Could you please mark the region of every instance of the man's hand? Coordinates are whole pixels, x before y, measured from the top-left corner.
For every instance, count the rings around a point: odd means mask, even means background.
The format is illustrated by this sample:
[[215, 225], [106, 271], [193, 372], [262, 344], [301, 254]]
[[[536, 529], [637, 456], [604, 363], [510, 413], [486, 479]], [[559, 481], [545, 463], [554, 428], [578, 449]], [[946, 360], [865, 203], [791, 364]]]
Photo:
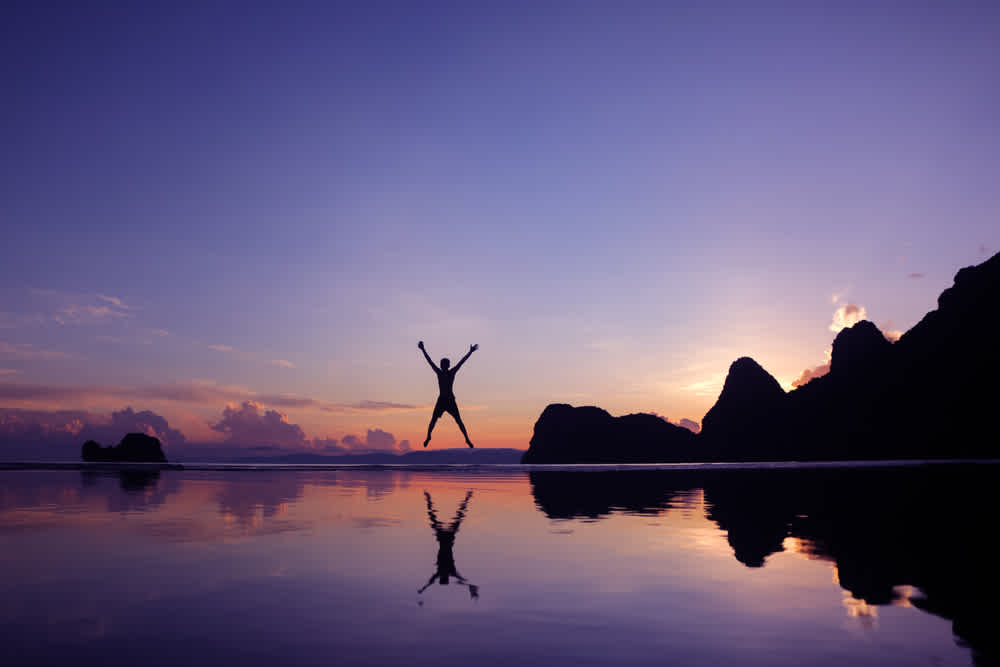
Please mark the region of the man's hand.
[[423, 341], [419, 341], [418, 344], [418, 348], [422, 350], [424, 350], [424, 345]]
[[475, 351], [479, 348], [478, 344], [472, 344], [470, 347], [470, 353]]

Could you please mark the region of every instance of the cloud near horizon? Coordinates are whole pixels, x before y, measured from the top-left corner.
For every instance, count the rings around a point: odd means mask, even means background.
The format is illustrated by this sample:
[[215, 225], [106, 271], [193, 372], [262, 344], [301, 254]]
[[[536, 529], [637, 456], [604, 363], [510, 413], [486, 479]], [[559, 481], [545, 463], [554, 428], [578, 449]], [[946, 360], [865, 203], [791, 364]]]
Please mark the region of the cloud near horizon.
[[352, 434], [347, 435], [341, 439], [339, 448], [342, 453], [360, 453], [380, 451], [384, 451], [404, 453], [412, 449], [409, 440], [404, 440], [397, 442], [393, 434], [378, 428], [368, 429], [364, 439]]
[[166, 448], [184, 445], [186, 437], [178, 430], [171, 428], [166, 418], [149, 410], [136, 411], [130, 406], [107, 415], [97, 414], [84, 410], [61, 410], [53, 411], [0, 408], [0, 459], [63, 459], [76, 460], [79, 456], [80, 448], [85, 440], [94, 440], [103, 445], [116, 445], [128, 433], [138, 432], [157, 437]]
[[412, 449], [409, 440], [398, 441], [392, 433], [379, 428], [369, 428], [363, 436], [347, 435], [342, 441], [335, 438], [308, 438], [300, 426], [289, 421], [286, 415], [251, 402], [226, 406], [218, 420], [210, 425], [211, 430], [227, 435], [224, 442], [192, 442], [178, 429], [171, 427], [166, 418], [150, 410], [135, 411], [131, 406], [105, 414], [82, 410], [41, 410], [0, 407], [0, 460], [77, 460], [84, 440], [92, 439], [104, 445], [116, 445], [126, 433], [141, 432], [158, 438], [167, 450], [168, 457], [183, 456], [207, 456], [211, 458], [233, 458], [266, 451], [276, 455], [293, 451], [333, 454], [383, 452], [404, 453]]
[[700, 432], [701, 428], [699, 422], [688, 418], [682, 418], [678, 421], [674, 421], [654, 411], [646, 413], [659, 418], [666, 422], [686, 429], [696, 434]]
[[687, 418], [683, 418], [677, 422], [677, 425], [687, 429], [696, 434], [700, 432], [701, 428], [700, 424], [696, 421]]
[[305, 433], [300, 426], [289, 422], [286, 415], [275, 410], [269, 410], [260, 404], [252, 401], [244, 401], [240, 406], [228, 405], [224, 408], [221, 419], [211, 426], [212, 430], [228, 435], [226, 443], [250, 446], [255, 445], [275, 445], [281, 447], [304, 447], [306, 443]]

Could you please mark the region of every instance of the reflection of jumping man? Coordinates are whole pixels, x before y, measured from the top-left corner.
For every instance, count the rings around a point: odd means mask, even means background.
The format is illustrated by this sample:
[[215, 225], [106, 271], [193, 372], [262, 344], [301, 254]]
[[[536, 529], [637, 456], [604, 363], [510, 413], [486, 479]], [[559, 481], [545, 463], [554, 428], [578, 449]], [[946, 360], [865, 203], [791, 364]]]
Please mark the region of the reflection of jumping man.
[[474, 446], [469, 437], [460, 415], [453, 389], [454, 378], [458, 371], [472, 353], [478, 349], [478, 345], [474, 344], [470, 346], [469, 352], [456, 364], [454, 368], [450, 368], [450, 360], [443, 357], [440, 362], [440, 368], [434, 364], [424, 347], [424, 342], [420, 341], [418, 345], [428, 363], [436, 373], [439, 386], [439, 395], [428, 427], [427, 436], [423, 446], [427, 447], [437, 420], [446, 412], [452, 415], [465, 438], [467, 444], [470, 448]]
[[437, 580], [442, 585], [448, 585], [450, 577], [454, 577], [458, 584], [468, 587], [471, 598], [478, 599], [478, 586], [470, 584], [457, 571], [454, 558], [453, 549], [456, 534], [465, 515], [468, 503], [474, 493], [470, 489], [456, 512], [455, 516], [447, 527], [443, 526], [437, 517], [430, 494], [424, 491], [431, 526], [439, 545], [437, 560], [437, 570], [423, 587], [418, 590], [419, 595]]

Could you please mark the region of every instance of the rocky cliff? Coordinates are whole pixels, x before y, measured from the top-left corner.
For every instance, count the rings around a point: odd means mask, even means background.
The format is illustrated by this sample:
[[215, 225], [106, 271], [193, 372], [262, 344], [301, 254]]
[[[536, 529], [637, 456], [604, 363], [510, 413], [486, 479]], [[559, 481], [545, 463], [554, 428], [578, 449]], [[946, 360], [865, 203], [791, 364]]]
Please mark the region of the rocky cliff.
[[744, 356], [732, 363], [718, 400], [704, 417], [700, 435], [686, 438], [673, 426], [648, 414], [615, 418], [599, 408], [549, 405], [536, 423], [535, 432], [523, 463], [673, 462], [693, 461], [833, 460], [1000, 457], [1000, 442], [992, 422], [1000, 394], [996, 378], [1000, 372], [1000, 349], [994, 340], [1000, 324], [1000, 253], [980, 265], [959, 270], [954, 283], [938, 298], [938, 306], [893, 345], [872, 322], [864, 321], [840, 331], [833, 342], [830, 372], [786, 394], [775, 379], [754, 360]]
[[671, 460], [696, 460], [696, 435], [687, 429], [672, 424], [657, 416], [648, 414], [636, 414], [614, 417], [604, 410], [593, 406], [575, 407], [565, 404], [550, 404], [536, 422], [529, 449], [521, 459], [521, 463], [546, 464], [571, 463], [635, 463]]

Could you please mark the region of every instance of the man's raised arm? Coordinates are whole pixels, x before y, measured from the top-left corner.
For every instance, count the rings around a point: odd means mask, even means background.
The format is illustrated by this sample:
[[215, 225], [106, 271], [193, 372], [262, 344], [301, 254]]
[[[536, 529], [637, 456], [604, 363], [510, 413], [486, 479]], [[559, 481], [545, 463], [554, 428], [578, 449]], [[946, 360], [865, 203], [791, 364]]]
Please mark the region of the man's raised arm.
[[439, 372], [439, 368], [435, 365], [427, 353], [425, 349], [423, 341], [419, 341], [418, 346], [427, 362], [432, 368], [435, 372]]
[[478, 349], [478, 344], [474, 344], [470, 346], [469, 352], [464, 355], [462, 359], [455, 365], [453, 369], [456, 373], [459, 369], [471, 355], [475, 351]]

